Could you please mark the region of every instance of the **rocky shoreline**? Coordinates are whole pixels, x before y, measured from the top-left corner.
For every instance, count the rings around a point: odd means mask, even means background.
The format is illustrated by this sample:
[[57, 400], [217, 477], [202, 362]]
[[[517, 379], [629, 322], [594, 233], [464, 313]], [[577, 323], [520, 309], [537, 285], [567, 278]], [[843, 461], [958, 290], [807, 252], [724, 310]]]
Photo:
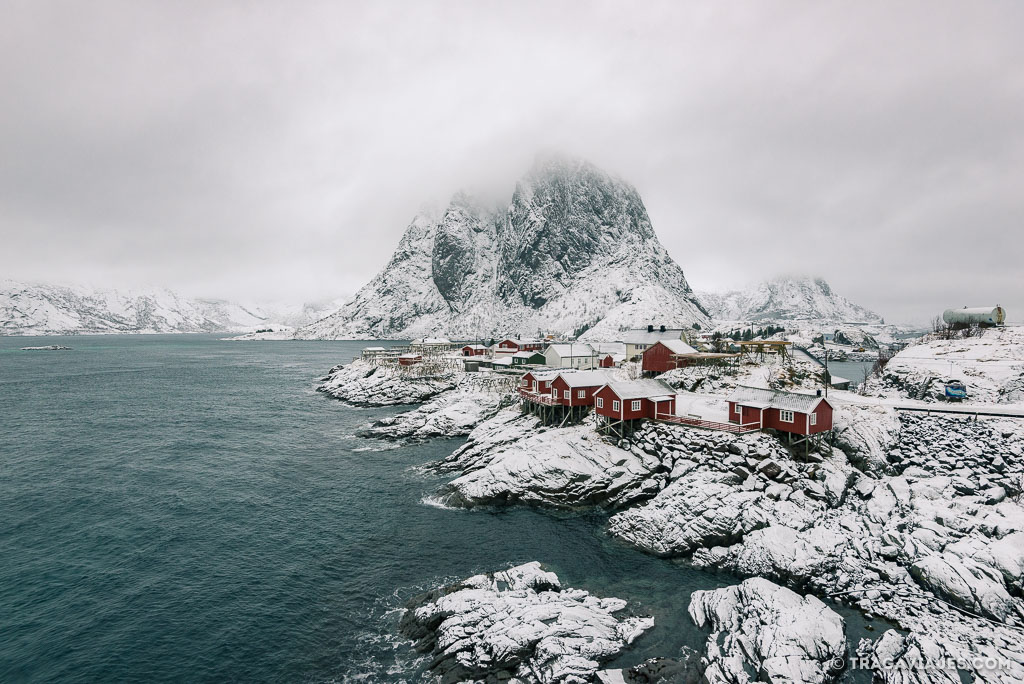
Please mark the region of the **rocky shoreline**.
[[[367, 428], [367, 435], [405, 440], [468, 434], [467, 442], [433, 468], [453, 477], [436, 495], [445, 505], [460, 507], [523, 505], [609, 511], [607, 534], [647, 552], [701, 568], [726, 571], [766, 585], [732, 592], [728, 601], [744, 618], [711, 617], [721, 599], [694, 595], [690, 616], [715, 632], [698, 664], [675, 653], [631, 671], [599, 671], [573, 678], [524, 677], [521, 681], [699, 681], [832, 681], [838, 673], [822, 662], [846, 656], [846, 641], [810, 644], [789, 660], [772, 660], [801, 633], [785, 634], [784, 608], [805, 604], [820, 612], [821, 600], [847, 604], [910, 633], [888, 630], [876, 640], [863, 640], [850, 655], [876, 658], [876, 682], [960, 682], [957, 668], [980, 682], [1024, 682], [1024, 468], [1024, 430], [1018, 422], [900, 414], [886, 408], [846, 406], [837, 408], [835, 445], [818, 454], [790, 453], [783, 442], [765, 433], [738, 435], [660, 423], [646, 423], [628, 439], [613, 442], [599, 435], [588, 421], [569, 427], [545, 427], [508, 404], [509, 390], [474, 386], [466, 374], [412, 381], [363, 368], [333, 369], [321, 390], [360, 405], [389, 405], [418, 400], [428, 403]], [[915, 653], [956, 663], [956, 667], [913, 668]], [[769, 636], [751, 636], [756, 625]], [[348, 378], [344, 392], [338, 378]]]
[[[946, 417], [880, 414], [874, 407], [844, 417], [841, 442], [867, 470], [860, 470], [838, 447], [822, 455], [791, 455], [776, 438], [763, 434], [741, 436], [649, 422], [629, 439], [611, 445], [585, 424], [567, 428], [539, 428], [533, 419], [506, 408], [472, 432], [468, 442], [436, 468], [458, 475], [440, 492], [447, 504], [467, 506], [521, 504], [575, 508], [599, 505], [612, 511], [607, 533], [655, 555], [682, 558], [698, 567], [769, 579], [793, 590], [848, 604], [912, 632], [905, 637], [894, 632], [860, 647], [864, 653], [891, 652], [898, 637], [901, 649], [922, 648], [968, 665], [981, 657], [982, 666], [966, 669], [980, 682], [1024, 681], [1024, 600], [1024, 508], [1018, 503], [1024, 433], [1009, 423], [959, 420]], [[949, 670], [917, 672], [918, 681], [944, 682]], [[950, 446], [957, 442], [973, 445], [957, 454]], [[984, 662], [999, 662], [999, 668], [985, 668]], [[878, 670], [882, 682], [892, 674]], [[709, 681], [739, 681], [724, 676]]]

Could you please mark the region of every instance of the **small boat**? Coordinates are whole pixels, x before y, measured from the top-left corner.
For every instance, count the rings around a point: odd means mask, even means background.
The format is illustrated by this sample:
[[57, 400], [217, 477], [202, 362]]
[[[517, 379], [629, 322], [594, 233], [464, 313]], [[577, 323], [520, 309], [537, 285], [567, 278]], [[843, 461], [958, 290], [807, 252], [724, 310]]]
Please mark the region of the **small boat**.
[[960, 401], [967, 397], [967, 391], [966, 387], [962, 382], [956, 381], [948, 381], [944, 387], [944, 395], [947, 400], [956, 401]]

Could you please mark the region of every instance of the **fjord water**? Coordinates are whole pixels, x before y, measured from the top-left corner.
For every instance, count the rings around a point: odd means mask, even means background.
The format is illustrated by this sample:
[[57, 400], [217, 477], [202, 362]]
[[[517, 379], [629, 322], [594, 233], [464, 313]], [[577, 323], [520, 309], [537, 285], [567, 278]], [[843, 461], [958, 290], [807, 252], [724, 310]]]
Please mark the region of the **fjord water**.
[[[400, 447], [353, 436], [368, 421], [402, 409], [357, 409], [315, 393], [315, 381], [333, 365], [349, 361], [363, 344], [348, 342], [226, 342], [198, 335], [0, 338], [0, 681], [80, 682], [95, 681], [420, 681], [425, 663], [396, 633], [400, 606], [409, 598], [444, 581], [538, 559], [570, 585], [627, 599], [638, 611], [655, 615], [657, 625], [620, 662], [628, 665], [655, 655], [674, 655], [683, 644], [698, 646], [705, 637], [684, 614], [691, 590], [729, 584], [731, 578], [706, 574], [634, 551], [606, 537], [601, 514], [557, 515], [520, 508], [497, 511], [446, 510], [422, 502], [444, 480], [418, 468], [451, 452], [462, 440], [442, 440]], [[19, 351], [20, 346], [69, 345], [70, 351]]]

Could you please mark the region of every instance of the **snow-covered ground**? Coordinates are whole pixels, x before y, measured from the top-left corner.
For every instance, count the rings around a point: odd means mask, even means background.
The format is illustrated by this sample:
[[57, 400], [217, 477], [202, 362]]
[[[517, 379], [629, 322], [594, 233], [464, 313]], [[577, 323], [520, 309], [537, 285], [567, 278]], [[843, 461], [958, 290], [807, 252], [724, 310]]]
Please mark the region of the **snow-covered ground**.
[[910, 398], [933, 402], [941, 399], [945, 382], [951, 380], [963, 382], [967, 386], [968, 398], [967, 403], [1024, 403], [1024, 326], [1008, 326], [1004, 328], [991, 328], [978, 331], [971, 337], [946, 340], [930, 335], [909, 346], [894, 356], [887, 364], [882, 375], [868, 380], [865, 394], [870, 396], [892, 398]]

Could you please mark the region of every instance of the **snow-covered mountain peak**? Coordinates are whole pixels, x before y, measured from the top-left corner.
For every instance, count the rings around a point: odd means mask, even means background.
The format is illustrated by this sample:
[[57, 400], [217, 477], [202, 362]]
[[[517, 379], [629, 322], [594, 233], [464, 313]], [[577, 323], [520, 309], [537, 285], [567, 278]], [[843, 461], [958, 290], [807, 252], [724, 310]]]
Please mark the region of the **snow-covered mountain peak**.
[[877, 323], [882, 319], [879, 315], [850, 301], [835, 292], [823, 278], [803, 275], [796, 276], [788, 275], [769, 279], [746, 289], [721, 293], [703, 292], [698, 295], [716, 320], [752, 321], [820, 320], [838, 323], [845, 322], [858, 322]]
[[585, 161], [561, 155], [542, 155], [516, 185], [509, 204], [496, 209], [464, 192], [457, 193], [442, 214], [430, 224], [420, 215], [408, 229], [388, 265], [337, 314], [299, 331], [299, 336], [318, 338], [411, 337], [433, 333], [466, 338], [503, 334], [548, 332], [613, 336], [620, 326], [644, 325], [652, 321], [676, 326], [708, 321], [679, 268], [658, 241], [637, 189]]

